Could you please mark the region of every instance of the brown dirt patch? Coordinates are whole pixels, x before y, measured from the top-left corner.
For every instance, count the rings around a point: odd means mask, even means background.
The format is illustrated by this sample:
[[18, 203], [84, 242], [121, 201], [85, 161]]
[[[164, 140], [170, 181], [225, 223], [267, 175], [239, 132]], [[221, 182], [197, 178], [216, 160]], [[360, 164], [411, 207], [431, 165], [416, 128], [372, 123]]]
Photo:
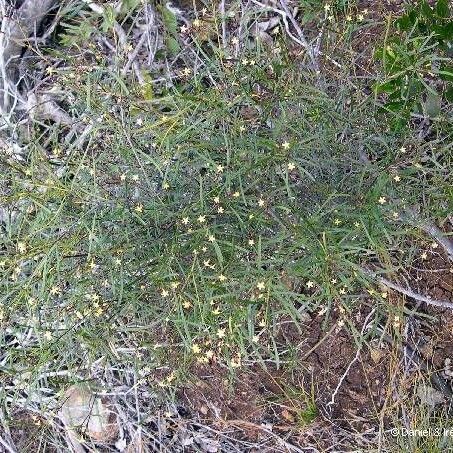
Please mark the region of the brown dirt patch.
[[[295, 369], [282, 365], [278, 370], [273, 366], [265, 368], [258, 364], [238, 373], [234, 379], [229, 381], [227, 370], [217, 365], [209, 366], [195, 365], [191, 371], [196, 376], [194, 384], [184, 387], [178, 395], [183, 404], [204, 420], [222, 426], [234, 426], [241, 430], [243, 438], [256, 441], [261, 437], [263, 426], [268, 426], [275, 432], [294, 438], [298, 445], [314, 444], [328, 446], [332, 432], [332, 423], [342, 428], [363, 431], [378, 424], [379, 413], [385, 401], [390, 367], [391, 355], [388, 347], [371, 349], [365, 346], [344, 380], [330, 409], [328, 404], [340, 378], [356, 355], [357, 347], [347, 330], [337, 326], [337, 317], [335, 313], [330, 315], [330, 321], [326, 329], [322, 328], [324, 316], [315, 316], [304, 324], [301, 332], [293, 322], [283, 322], [278, 338], [280, 346], [287, 348], [289, 343], [296, 348], [298, 361]], [[363, 309], [356, 316], [356, 328], [360, 329], [368, 312]], [[330, 334], [316, 347], [329, 330]]]
[[[432, 318], [429, 321], [421, 323], [419, 331], [419, 336], [421, 340], [420, 350], [426, 360], [431, 363], [434, 369], [442, 372], [449, 359], [453, 363], [453, 313], [451, 310], [439, 308], [431, 306], [426, 306], [421, 310]], [[430, 296], [432, 299], [453, 302], [453, 267], [443, 252], [432, 248], [428, 253], [428, 259], [421, 261], [411, 268], [411, 273], [412, 281], [410, 283], [413, 289], [421, 294]]]
[[50, 444], [49, 440], [51, 439], [46, 440], [46, 421], [42, 419], [24, 411], [25, 412], [16, 413], [11, 421], [10, 426], [11, 437], [15, 446], [20, 453], [33, 453], [37, 451], [37, 445], [41, 446], [41, 451], [52, 453], [57, 452], [57, 449]]

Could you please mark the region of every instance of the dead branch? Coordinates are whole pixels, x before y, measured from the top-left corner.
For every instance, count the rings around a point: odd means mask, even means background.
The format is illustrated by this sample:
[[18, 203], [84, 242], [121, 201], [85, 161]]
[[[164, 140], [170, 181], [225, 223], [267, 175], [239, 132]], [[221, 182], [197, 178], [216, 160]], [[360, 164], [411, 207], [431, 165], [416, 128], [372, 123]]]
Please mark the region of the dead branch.
[[453, 241], [448, 238], [437, 226], [432, 223], [426, 221], [418, 224], [418, 226], [440, 244], [444, 249], [448, 256], [451, 262], [453, 260]]
[[40, 24], [55, 2], [55, 0], [26, 0], [16, 12], [6, 7], [4, 0], [1, 2], [2, 10], [2, 31], [0, 39], [0, 64], [2, 77], [0, 88], [2, 95], [0, 98], [0, 106], [2, 113], [6, 114], [10, 113], [12, 107], [19, 97], [18, 94], [17, 83], [20, 78], [17, 64], [20, 58], [22, 50], [27, 44], [28, 38], [38, 29]]
[[[265, 9], [273, 11], [281, 16], [285, 27], [286, 32], [291, 39], [300, 45], [306, 50], [309, 57], [314, 70], [318, 73], [319, 71], [319, 66], [317, 57], [312, 46], [308, 42], [302, 30], [289, 9], [289, 8], [285, 0], [280, 0], [280, 2], [282, 9], [277, 8], [269, 5], [266, 5], [257, 0], [252, 0], [254, 4], [255, 4]], [[289, 26], [288, 19], [298, 35], [297, 36], [292, 33]]]
[[422, 295], [414, 291], [410, 288], [406, 288], [383, 277], [374, 272], [367, 269], [361, 269], [367, 275], [373, 278], [378, 280], [381, 284], [387, 287], [403, 294], [413, 299], [426, 304], [443, 308], [453, 309], [453, 303], [448, 301], [438, 300], [433, 299], [428, 296]]

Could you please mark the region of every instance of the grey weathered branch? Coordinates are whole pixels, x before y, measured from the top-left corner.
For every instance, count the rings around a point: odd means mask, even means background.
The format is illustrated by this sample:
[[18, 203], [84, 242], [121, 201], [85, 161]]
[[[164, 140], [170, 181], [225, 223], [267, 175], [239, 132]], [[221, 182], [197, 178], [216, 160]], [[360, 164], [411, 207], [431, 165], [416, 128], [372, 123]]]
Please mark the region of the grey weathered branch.
[[449, 301], [445, 300], [439, 300], [433, 299], [429, 297], [418, 293], [414, 291], [410, 288], [406, 288], [383, 277], [379, 275], [375, 272], [373, 272], [368, 269], [363, 268], [362, 271], [367, 275], [379, 281], [383, 285], [387, 287], [403, 294], [413, 299], [426, 304], [443, 308], [453, 309], [453, 303]]
[[54, 4], [56, 0], [25, 0], [21, 6], [17, 11], [7, 8], [5, 2], [2, 0], [2, 25], [0, 43], [1, 90], [0, 105], [3, 114], [8, 114], [11, 110], [11, 108], [17, 101], [18, 96], [17, 83], [20, 78], [18, 71], [18, 63], [23, 49], [27, 44], [29, 38], [39, 27], [42, 21]]

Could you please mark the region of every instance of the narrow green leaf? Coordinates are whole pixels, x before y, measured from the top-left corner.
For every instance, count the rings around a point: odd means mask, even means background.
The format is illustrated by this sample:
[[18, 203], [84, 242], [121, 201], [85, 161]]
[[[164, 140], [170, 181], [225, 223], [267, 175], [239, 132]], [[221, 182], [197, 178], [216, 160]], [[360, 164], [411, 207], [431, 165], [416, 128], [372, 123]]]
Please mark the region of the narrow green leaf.
[[438, 0], [437, 3], [436, 8], [436, 12], [439, 17], [446, 18], [450, 17], [450, 9], [448, 0]]

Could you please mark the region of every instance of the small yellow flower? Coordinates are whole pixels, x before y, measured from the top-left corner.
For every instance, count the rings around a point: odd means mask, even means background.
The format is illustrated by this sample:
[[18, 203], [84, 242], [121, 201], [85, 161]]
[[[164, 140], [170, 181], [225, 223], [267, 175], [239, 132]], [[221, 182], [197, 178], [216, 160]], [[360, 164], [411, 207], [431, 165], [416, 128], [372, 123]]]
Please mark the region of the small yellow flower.
[[424, 260], [426, 260], [428, 257], [427, 253], [425, 252], [424, 251], [421, 255], [421, 258]]
[[223, 338], [225, 337], [226, 329], [222, 328], [220, 329], [218, 329], [217, 334], [216, 334], [218, 338]]
[[195, 343], [196, 344], [193, 344], [191, 349], [194, 354], [199, 354], [201, 353], [201, 349], [199, 345]]
[[356, 221], [354, 224], [355, 227], [358, 228], [360, 227], [360, 222]]
[[252, 342], [254, 343], [258, 343], [259, 341], [259, 337], [258, 335], [254, 335], [252, 338]]
[[239, 44], [239, 40], [238, 37], [234, 36], [231, 40], [231, 42], [234, 46], [235, 45]]
[[31, 306], [35, 306], [37, 302], [37, 301], [34, 297], [30, 297], [27, 302], [29, 302], [27, 303]]
[[219, 281], [224, 282], [226, 279], [226, 277], [222, 274], [218, 276]]
[[362, 14], [358, 14], [357, 16], [357, 20], [360, 22], [364, 20], [364, 15]]
[[212, 359], [214, 356], [214, 351], [210, 350], [206, 351], [205, 355], [207, 359]]
[[198, 220], [199, 223], [205, 223], [206, 221], [206, 216], [204, 215], [200, 215], [197, 220]]
[[247, 128], [243, 125], [242, 124], [239, 128], [240, 132], [244, 132], [246, 129]]
[[187, 67], [186, 67], [182, 70], [182, 74], [187, 77], [191, 74], [191, 69]]
[[438, 244], [437, 242], [433, 242], [432, 244], [431, 242], [431, 248], [435, 249], [438, 248]]
[[307, 288], [309, 288], [309, 289], [313, 287], [314, 286], [314, 282], [310, 280], [310, 282], [309, 280], [306, 284]]
[[169, 183], [167, 182], [165, 182], [162, 187], [163, 187], [164, 190], [168, 190], [170, 187]]
[[261, 327], [263, 328], [266, 327], [266, 321], [263, 319], [261, 319], [258, 324], [260, 328]]
[[283, 142], [281, 146], [284, 150], [288, 150], [290, 147], [290, 143], [286, 141], [284, 142]]
[[293, 171], [296, 167], [294, 163], [292, 162], [288, 163], [288, 167], [287, 165], [289, 171]]
[[241, 360], [240, 356], [237, 357], [232, 359], [230, 363], [231, 367], [234, 368], [239, 368], [241, 365]]
[[403, 154], [405, 154], [407, 150], [403, 145], [400, 149], [400, 152]]
[[117, 258], [115, 260], [115, 265], [119, 265], [117, 266], [121, 265], [122, 262], [121, 259]]
[[219, 308], [218, 307], [211, 312], [215, 315], [219, 315], [221, 312]]
[[190, 301], [184, 301], [183, 304], [183, 308], [187, 309], [191, 308], [192, 305]]
[[249, 239], [248, 242], [249, 245], [252, 246], [256, 243], [255, 242], [253, 239]]
[[215, 204], [219, 204], [220, 203], [220, 199], [219, 196], [215, 196], [213, 200]]
[[171, 286], [171, 288], [175, 290], [176, 289], [180, 286], [180, 282], [176, 281], [174, 282], [172, 282], [170, 286]]
[[386, 197], [382, 196], [381, 196], [378, 201], [380, 203], [378, 204], [384, 205], [387, 201]]
[[44, 338], [49, 341], [52, 339], [52, 333], [50, 331], [46, 331], [44, 334]]
[[180, 27], [180, 32], [184, 34], [185, 33], [187, 33], [188, 29], [188, 28], [185, 24]]
[[26, 244], [23, 242], [18, 242], [17, 247], [18, 251], [22, 254], [26, 253], [27, 249]]
[[265, 290], [265, 283], [266, 282], [262, 281], [258, 283], [257, 286], [258, 290], [263, 291]]
[[346, 293], [346, 287], [345, 289], [344, 287], [340, 289], [339, 292], [341, 295], [347, 294]]
[[126, 173], [125, 175], [124, 173], [120, 175], [120, 180], [124, 182], [126, 179]]
[[346, 18], [346, 20], [347, 22], [351, 22], [353, 19], [351, 15], [347, 15]]
[[336, 218], [334, 221], [334, 224], [338, 226], [339, 225], [342, 223], [340, 219]]
[[381, 295], [382, 298], [385, 299], [388, 297], [388, 293], [386, 292], [382, 292]]
[[162, 297], [168, 297], [169, 295], [169, 291], [165, 289], [162, 289], [161, 294]]
[[265, 200], [261, 198], [258, 200], [258, 206], [260, 207], [264, 207], [265, 205]]
[[189, 217], [186, 217], [182, 218], [181, 222], [183, 223], [181, 224], [187, 225], [189, 222]]
[[208, 238], [209, 242], [215, 242], [215, 237], [212, 235], [211, 234]]
[[223, 173], [224, 169], [224, 166], [220, 165], [219, 164], [216, 168], [217, 173]]
[[201, 26], [201, 21], [199, 19], [195, 19], [192, 24], [193, 24], [193, 26], [198, 28], [199, 27]]
[[238, 198], [240, 195], [241, 194], [237, 191], [232, 194], [232, 195], [234, 198]]
[[141, 204], [137, 204], [134, 208], [134, 210], [138, 213], [142, 213], [143, 211], [143, 205]]
[[401, 177], [397, 174], [393, 177], [394, 181], [399, 182], [401, 179]]
[[398, 219], [399, 217], [399, 213], [395, 211], [392, 213], [392, 217], [395, 219]]
[[331, 278], [331, 283], [334, 284], [338, 283], [337, 282], [337, 279], [333, 278], [332, 280]]
[[138, 182], [139, 180], [139, 175], [135, 174], [132, 176], [132, 180], [135, 182]]
[[219, 206], [217, 210], [217, 212], [221, 214], [224, 213], [224, 208], [220, 206]]

